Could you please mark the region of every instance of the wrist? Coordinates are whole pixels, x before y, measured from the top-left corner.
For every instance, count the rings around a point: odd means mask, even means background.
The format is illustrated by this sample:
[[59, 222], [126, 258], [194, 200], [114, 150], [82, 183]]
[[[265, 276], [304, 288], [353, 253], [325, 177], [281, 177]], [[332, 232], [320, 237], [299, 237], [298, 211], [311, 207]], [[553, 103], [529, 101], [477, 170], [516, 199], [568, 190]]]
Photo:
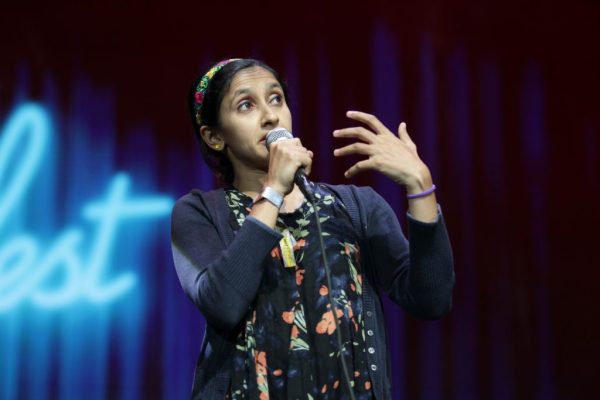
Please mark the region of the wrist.
[[259, 196], [255, 199], [254, 203], [257, 203], [263, 200], [265, 200], [269, 202], [279, 209], [280, 209], [283, 203], [284, 199], [284, 195], [280, 192], [273, 188], [267, 185], [263, 189]]
[[292, 189], [287, 190], [287, 188], [280, 184], [278, 181], [274, 180], [267, 180], [264, 184], [263, 189], [269, 187], [274, 190], [279, 194], [283, 196], [284, 198], [291, 190]]
[[420, 193], [432, 187], [433, 185], [433, 181], [429, 169], [424, 165], [416, 174], [414, 174], [411, 178], [406, 180], [406, 190], [408, 195]]
[[434, 193], [436, 189], [436, 185], [432, 184], [430, 188], [418, 193], [408, 193], [407, 196], [408, 199], [411, 200], [427, 197]]

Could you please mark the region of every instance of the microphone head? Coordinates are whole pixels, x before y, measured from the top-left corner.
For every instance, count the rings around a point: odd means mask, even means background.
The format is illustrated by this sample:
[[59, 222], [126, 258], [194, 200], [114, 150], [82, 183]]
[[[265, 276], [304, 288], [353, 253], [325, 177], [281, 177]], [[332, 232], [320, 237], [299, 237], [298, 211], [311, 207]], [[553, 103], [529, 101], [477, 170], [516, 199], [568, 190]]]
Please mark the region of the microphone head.
[[291, 139], [294, 137], [293, 136], [287, 129], [283, 128], [277, 128], [270, 130], [267, 134], [265, 140], [265, 144], [267, 148], [273, 143], [279, 140]]

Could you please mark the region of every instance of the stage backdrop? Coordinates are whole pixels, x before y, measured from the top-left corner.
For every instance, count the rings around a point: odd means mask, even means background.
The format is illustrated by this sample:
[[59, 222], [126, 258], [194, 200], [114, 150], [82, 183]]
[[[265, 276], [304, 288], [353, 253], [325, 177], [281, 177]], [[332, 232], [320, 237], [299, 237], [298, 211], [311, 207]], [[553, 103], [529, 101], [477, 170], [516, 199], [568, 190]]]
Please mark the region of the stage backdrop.
[[[389, 331], [394, 399], [587, 399], [600, 395], [597, 387], [600, 326], [597, 299], [600, 277], [597, 256], [599, 213], [600, 51], [596, 38], [599, 7], [590, 1], [537, 4], [519, 1], [459, 1], [379, 2], [230, 2], [225, 7], [199, 2], [173, 4], [146, 2], [107, 3], [25, 2], [3, 5], [0, 20], [0, 399], [180, 399], [188, 397], [204, 325], [201, 315], [182, 292], [172, 264], [169, 234], [172, 202], [193, 188], [214, 189], [212, 174], [202, 162], [184, 101], [193, 79], [219, 59], [235, 56], [260, 58], [279, 70], [289, 83], [294, 134], [316, 153], [312, 179], [336, 183], [346, 182], [342, 173], [354, 160], [333, 159], [332, 130], [352, 124], [343, 116], [350, 108], [376, 114], [393, 132], [403, 120], [432, 172], [453, 245], [457, 278], [452, 312], [438, 322], [417, 321], [386, 299], [385, 309]], [[366, 173], [348, 182], [372, 186], [387, 199], [405, 227], [405, 192], [377, 174]]]

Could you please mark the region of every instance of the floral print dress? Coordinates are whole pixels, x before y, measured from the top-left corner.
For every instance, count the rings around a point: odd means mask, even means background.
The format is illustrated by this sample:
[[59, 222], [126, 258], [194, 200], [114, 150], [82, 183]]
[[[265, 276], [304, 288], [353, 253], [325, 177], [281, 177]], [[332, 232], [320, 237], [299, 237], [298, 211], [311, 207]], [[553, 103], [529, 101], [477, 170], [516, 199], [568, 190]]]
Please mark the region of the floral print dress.
[[[271, 251], [258, 294], [238, 334], [231, 383], [227, 398], [232, 400], [247, 399], [325, 400], [350, 399], [340, 363], [340, 356], [345, 358], [356, 399], [371, 399], [372, 395], [366, 353], [362, 300], [362, 279], [358, 241], [349, 216], [340, 200], [324, 186], [315, 185], [315, 191], [333, 289], [327, 286], [313, 206], [306, 201], [293, 213], [279, 213], [276, 228], [286, 238]], [[231, 212], [231, 223], [236, 231], [243, 223], [252, 206], [252, 199], [234, 188], [227, 188], [226, 195]], [[336, 305], [344, 351], [340, 354], [336, 337], [336, 327], [328, 296], [330, 289]], [[287, 257], [284, 241], [288, 244], [288, 256], [293, 250], [293, 258]]]

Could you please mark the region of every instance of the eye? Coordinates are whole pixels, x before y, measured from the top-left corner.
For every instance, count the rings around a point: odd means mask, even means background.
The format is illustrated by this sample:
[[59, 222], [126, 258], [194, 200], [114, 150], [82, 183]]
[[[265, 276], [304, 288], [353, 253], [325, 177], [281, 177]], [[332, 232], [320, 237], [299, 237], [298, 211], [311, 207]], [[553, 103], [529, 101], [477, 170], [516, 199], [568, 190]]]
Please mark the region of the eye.
[[246, 111], [250, 109], [252, 105], [252, 103], [248, 100], [243, 100], [238, 106], [238, 111]]
[[283, 102], [283, 98], [280, 94], [276, 94], [272, 96], [271, 95], [270, 102], [274, 104], [279, 104]]

